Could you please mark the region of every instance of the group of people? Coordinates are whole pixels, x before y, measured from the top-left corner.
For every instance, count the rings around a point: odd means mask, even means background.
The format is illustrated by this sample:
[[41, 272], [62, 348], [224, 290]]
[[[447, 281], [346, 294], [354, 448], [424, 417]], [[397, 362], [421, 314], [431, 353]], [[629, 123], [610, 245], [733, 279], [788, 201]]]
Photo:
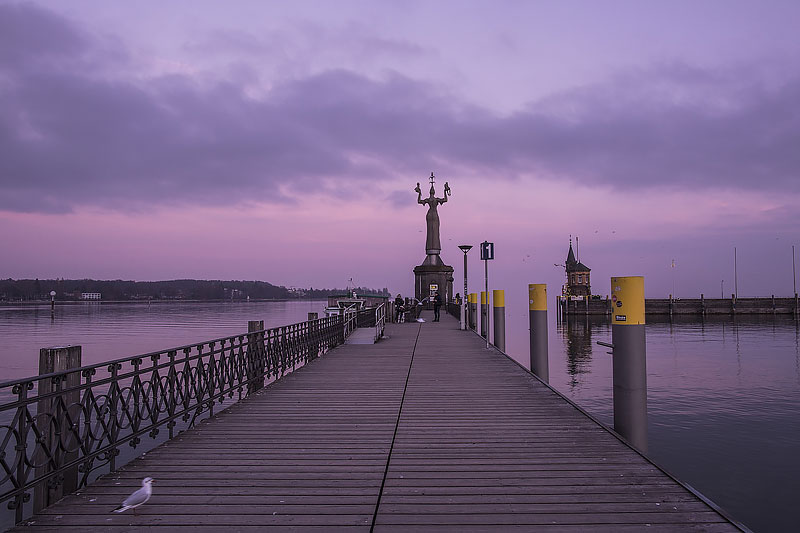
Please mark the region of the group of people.
[[[396, 322], [401, 323], [405, 322], [405, 313], [411, 309], [405, 305], [405, 301], [399, 292], [394, 302], [396, 317]], [[440, 310], [442, 303], [442, 299], [438, 292], [435, 292], [433, 299], [434, 317], [433, 321], [437, 323], [440, 319]]]

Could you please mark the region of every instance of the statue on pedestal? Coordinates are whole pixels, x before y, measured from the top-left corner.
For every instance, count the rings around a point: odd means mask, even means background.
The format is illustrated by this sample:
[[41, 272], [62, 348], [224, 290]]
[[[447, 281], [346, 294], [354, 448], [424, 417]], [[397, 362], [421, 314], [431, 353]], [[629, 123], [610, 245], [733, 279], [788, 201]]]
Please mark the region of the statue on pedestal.
[[440, 232], [439, 230], [440, 224], [438, 213], [438, 205], [445, 203], [451, 192], [447, 181], [444, 187], [444, 198], [436, 198], [434, 185], [435, 177], [432, 171], [430, 178], [431, 185], [429, 198], [422, 199], [420, 184], [418, 182], [415, 190], [418, 194], [418, 203], [424, 205], [428, 205], [428, 211], [426, 215], [427, 230], [426, 241], [426, 254], [431, 255], [439, 255], [441, 251]]

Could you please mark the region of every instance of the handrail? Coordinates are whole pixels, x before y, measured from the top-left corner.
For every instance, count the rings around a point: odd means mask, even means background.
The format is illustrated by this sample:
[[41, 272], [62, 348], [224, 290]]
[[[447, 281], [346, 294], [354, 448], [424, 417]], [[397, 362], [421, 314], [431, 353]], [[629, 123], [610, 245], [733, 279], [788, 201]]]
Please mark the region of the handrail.
[[382, 303], [375, 307], [365, 308], [358, 311], [357, 324], [358, 327], [365, 328], [370, 327], [375, 329], [374, 341], [376, 341], [381, 338], [384, 334], [386, 319], [386, 303]]
[[192, 427], [201, 417], [213, 415], [215, 407], [234, 398], [238, 401], [262, 387], [265, 381], [273, 381], [342, 343], [355, 326], [356, 316], [354, 312], [345, 317], [337, 316], [232, 336], [21, 379], [0, 383], [0, 398], [14, 397], [0, 404], [0, 502], [8, 502], [8, 508], [14, 511], [17, 524], [24, 519], [25, 505], [31, 498], [30, 491], [35, 488], [39, 498], [40, 487], [54, 488], [64, 483], [65, 476], [74, 476], [74, 486], [82, 487], [100, 470], [116, 471], [121, 445], [137, 446], [145, 434], [154, 440], [165, 426], [170, 439], [180, 430]]
[[384, 304], [380, 304], [376, 310], [376, 335], [375, 340], [382, 338], [384, 334], [387, 317], [387, 303], [382, 303]]

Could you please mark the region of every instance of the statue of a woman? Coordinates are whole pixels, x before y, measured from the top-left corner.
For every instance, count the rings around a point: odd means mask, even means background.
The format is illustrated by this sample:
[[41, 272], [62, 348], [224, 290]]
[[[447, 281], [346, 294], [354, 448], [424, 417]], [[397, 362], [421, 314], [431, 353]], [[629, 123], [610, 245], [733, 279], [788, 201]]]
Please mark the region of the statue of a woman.
[[[429, 198], [422, 199], [420, 185], [418, 182], [415, 190], [418, 194], [418, 203], [424, 205], [428, 204], [428, 211], [426, 215], [427, 230], [426, 243], [426, 254], [431, 255], [439, 255], [441, 251], [441, 246], [439, 229], [440, 225], [438, 213], [437, 209], [438, 205], [447, 202], [447, 198], [451, 193], [447, 181], [444, 187], [444, 198], [439, 198], [435, 197], [435, 189], [432, 181]], [[431, 178], [434, 177], [432, 172]]]

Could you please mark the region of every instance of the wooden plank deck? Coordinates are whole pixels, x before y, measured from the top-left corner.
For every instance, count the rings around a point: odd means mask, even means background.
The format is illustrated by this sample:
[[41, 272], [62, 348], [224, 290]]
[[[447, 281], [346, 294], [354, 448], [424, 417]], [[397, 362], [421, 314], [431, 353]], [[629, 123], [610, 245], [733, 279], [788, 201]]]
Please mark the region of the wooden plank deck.
[[[457, 321], [445, 316], [440, 323], [388, 325], [387, 338], [374, 345], [344, 345], [176, 438], [33, 517], [17, 531], [123, 531], [140, 530], [181, 531], [328, 530], [427, 531], [545, 530], [550, 531], [738, 531], [726, 519], [500, 353], [486, 349], [484, 341], [472, 333], [458, 331]], [[153, 498], [134, 514], [109, 512], [147, 476], [156, 478]]]

